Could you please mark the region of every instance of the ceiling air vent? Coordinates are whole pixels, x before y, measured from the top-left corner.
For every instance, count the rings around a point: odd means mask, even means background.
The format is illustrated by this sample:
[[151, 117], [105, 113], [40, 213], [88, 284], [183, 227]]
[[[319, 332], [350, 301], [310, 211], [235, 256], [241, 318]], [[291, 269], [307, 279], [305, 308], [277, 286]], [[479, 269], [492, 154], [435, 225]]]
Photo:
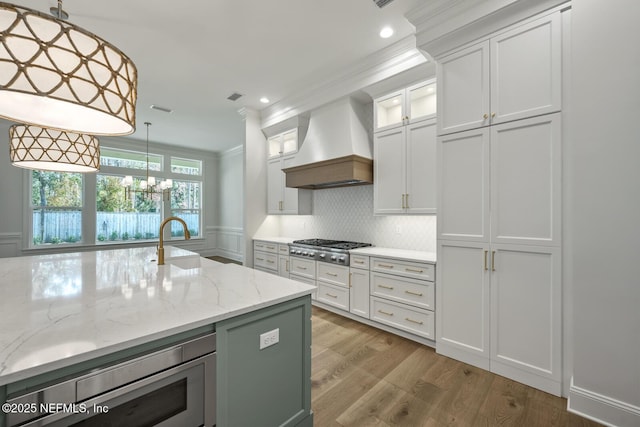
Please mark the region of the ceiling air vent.
[[149, 108], [167, 113], [172, 113], [173, 111], [173, 110], [167, 107], [160, 106], [158, 105], [153, 104], [149, 106], [151, 107]]
[[236, 92], [235, 92], [226, 98], [229, 100], [234, 101], [235, 101], [244, 95], [241, 94]]
[[380, 8], [381, 8], [392, 2], [394, 0], [373, 0], [376, 5]]

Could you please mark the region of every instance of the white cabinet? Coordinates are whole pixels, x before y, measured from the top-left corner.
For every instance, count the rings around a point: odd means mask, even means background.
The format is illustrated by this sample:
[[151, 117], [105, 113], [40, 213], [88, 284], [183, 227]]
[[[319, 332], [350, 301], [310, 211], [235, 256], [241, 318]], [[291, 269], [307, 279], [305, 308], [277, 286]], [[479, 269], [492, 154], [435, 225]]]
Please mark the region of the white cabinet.
[[360, 255], [351, 255], [350, 259], [349, 278], [349, 312], [364, 318], [369, 318], [369, 287], [369, 257]]
[[296, 128], [269, 137], [267, 141], [268, 145], [268, 154], [269, 158], [279, 157], [297, 152], [298, 150], [298, 129]]
[[435, 116], [436, 112], [436, 89], [435, 80], [429, 80], [385, 95], [374, 100], [374, 131], [379, 131], [413, 123]]
[[311, 190], [291, 188], [286, 187], [286, 176], [282, 169], [292, 166], [294, 155], [282, 155], [284, 156], [271, 158], [267, 162], [267, 214], [292, 214], [296, 215], [311, 214], [312, 198]]
[[561, 240], [560, 214], [561, 194], [561, 114], [554, 113], [439, 137], [438, 142], [438, 276], [436, 345], [438, 352], [530, 385], [556, 395], [560, 394], [561, 302], [560, 244]]
[[270, 241], [254, 240], [254, 249], [253, 253], [254, 257], [254, 268], [263, 271], [275, 274], [278, 274], [278, 244]]
[[412, 213], [423, 214], [436, 212], [436, 125], [435, 118], [379, 132], [374, 135], [374, 214], [393, 214]]
[[432, 264], [384, 258], [371, 257], [370, 264], [370, 295], [371, 319], [376, 321], [419, 336], [433, 340], [435, 339], [435, 288], [433, 280], [435, 280], [435, 266]]
[[349, 267], [336, 265], [322, 262], [317, 262], [317, 284], [318, 288], [317, 295], [317, 300], [324, 303], [349, 312]]
[[561, 121], [560, 112], [539, 117], [438, 137], [438, 204], [439, 214], [437, 226], [439, 239], [536, 245], [554, 246], [560, 243], [561, 163]]
[[290, 265], [289, 246], [286, 244], [278, 244], [278, 275], [282, 277], [289, 278], [290, 276]]
[[479, 43], [464, 48], [437, 60], [438, 98], [438, 134], [441, 135], [553, 112], [561, 111], [561, 24], [560, 11], [522, 25], [516, 26]]

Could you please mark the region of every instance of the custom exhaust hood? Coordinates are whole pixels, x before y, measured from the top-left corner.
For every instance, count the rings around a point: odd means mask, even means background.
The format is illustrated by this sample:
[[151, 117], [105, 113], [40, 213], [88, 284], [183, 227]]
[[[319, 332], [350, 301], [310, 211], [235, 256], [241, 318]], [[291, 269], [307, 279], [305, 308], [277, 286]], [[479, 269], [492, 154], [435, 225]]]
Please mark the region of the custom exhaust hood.
[[372, 184], [373, 180], [372, 142], [364, 124], [371, 122], [371, 115], [362, 104], [352, 98], [348, 97], [322, 107], [311, 112], [307, 134], [296, 156], [293, 165], [283, 170], [286, 175], [286, 186], [294, 188], [317, 189]]

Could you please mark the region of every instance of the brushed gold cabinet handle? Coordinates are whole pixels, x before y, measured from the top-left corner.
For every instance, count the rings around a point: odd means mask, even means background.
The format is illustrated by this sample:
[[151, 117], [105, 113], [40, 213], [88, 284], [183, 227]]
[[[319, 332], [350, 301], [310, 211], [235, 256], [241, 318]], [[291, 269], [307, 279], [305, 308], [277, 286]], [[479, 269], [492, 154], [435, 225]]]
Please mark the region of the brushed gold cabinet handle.
[[364, 261], [357, 260], [353, 260], [354, 263], [359, 264], [364, 264]]
[[264, 261], [264, 258], [257, 257], [255, 258], [259, 261]]
[[352, 286], [352, 277], [353, 273], [349, 273], [349, 278], [348, 287], [351, 288]]
[[491, 264], [491, 271], [496, 271], [495, 266], [495, 255], [496, 251], [492, 251]]
[[393, 287], [384, 285], [380, 285], [379, 283], [378, 287], [385, 289], [393, 290], [395, 288]]
[[402, 209], [405, 209], [405, 194], [402, 194]]
[[271, 263], [272, 264], [276, 262], [272, 260], [271, 260], [267, 260], [267, 263]]
[[289, 263], [289, 260], [286, 261], [286, 265], [285, 269], [287, 273], [288, 272], [290, 271]]
[[267, 246], [267, 250], [268, 249], [272, 250], [275, 249], [275, 246]]
[[338, 298], [338, 296], [333, 294], [327, 293], [325, 294], [328, 296], [334, 298]]
[[333, 277], [337, 277], [338, 275], [333, 273], [327, 272], [326, 271], [326, 275], [332, 276]]
[[419, 293], [411, 291], [405, 290], [405, 293], [416, 296], [420, 296], [420, 297], [424, 295], [421, 293]]
[[417, 321], [410, 318], [405, 318], [405, 320], [416, 324], [422, 325], [424, 323], [421, 321]]
[[405, 208], [408, 209], [410, 208], [409, 203], [409, 194], [405, 194]]
[[388, 268], [391, 269], [395, 267], [392, 265], [385, 264], [379, 263], [378, 265], [381, 267], [386, 268]]
[[484, 270], [487, 271], [488, 269], [487, 262], [488, 250], [484, 250]]
[[305, 267], [299, 266], [295, 267], [301, 270], [307, 270], [307, 268]]
[[494, 111], [491, 115], [492, 118], [495, 118], [496, 114]]
[[488, 114], [485, 113], [483, 116], [483, 117], [485, 120], [488, 119]]
[[379, 309], [378, 312], [385, 315], [389, 316], [393, 316], [395, 314], [387, 312], [386, 312], [382, 310]]
[[405, 271], [410, 272], [418, 273], [422, 273], [425, 271], [420, 269], [405, 268]]

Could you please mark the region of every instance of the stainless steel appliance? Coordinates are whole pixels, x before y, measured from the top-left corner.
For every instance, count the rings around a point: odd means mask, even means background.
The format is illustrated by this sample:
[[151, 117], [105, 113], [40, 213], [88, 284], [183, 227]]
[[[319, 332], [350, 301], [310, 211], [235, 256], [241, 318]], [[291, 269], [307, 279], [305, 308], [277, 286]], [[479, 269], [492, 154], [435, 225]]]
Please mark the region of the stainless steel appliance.
[[290, 256], [298, 257], [347, 266], [349, 265], [349, 250], [364, 247], [373, 246], [369, 243], [365, 243], [346, 241], [319, 239], [307, 239], [303, 240], [296, 240], [289, 244]]
[[6, 426], [139, 426], [190, 427], [215, 425], [215, 378], [216, 334], [211, 333], [140, 357], [107, 367], [17, 396], [9, 396], [7, 404], [14, 405], [17, 411], [7, 413]]

